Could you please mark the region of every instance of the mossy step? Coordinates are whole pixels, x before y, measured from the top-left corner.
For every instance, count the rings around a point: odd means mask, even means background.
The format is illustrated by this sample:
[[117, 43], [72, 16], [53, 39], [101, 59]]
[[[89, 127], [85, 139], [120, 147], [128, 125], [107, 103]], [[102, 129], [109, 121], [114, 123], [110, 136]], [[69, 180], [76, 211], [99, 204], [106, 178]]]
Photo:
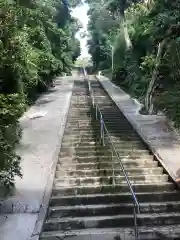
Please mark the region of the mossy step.
[[[133, 227], [134, 225], [134, 219], [133, 214], [129, 214], [131, 215], [127, 215], [105, 216], [86, 217], [66, 218], [51, 218], [45, 222], [44, 227], [44, 231], [53, 231], [62, 230], [77, 229], [97, 228], [114, 227]], [[142, 214], [138, 215], [137, 222], [138, 226], [160, 226], [167, 225], [180, 224], [180, 213], [163, 213], [155, 214], [151, 213], [153, 214]]]
[[[53, 195], [62, 194], [65, 196], [66, 195], [70, 195], [89, 194], [106, 193], [129, 192], [130, 190], [127, 184], [127, 183], [123, 184], [119, 184], [113, 185], [111, 184], [107, 185], [91, 186], [87, 186], [59, 187], [54, 186], [52, 192]], [[132, 184], [133, 188], [135, 192], [153, 192], [151, 193], [158, 191], [169, 191], [174, 189], [174, 184], [169, 182], [159, 182], [155, 183], [147, 182], [146, 183], [142, 183]]]
[[[84, 163], [79, 160], [80, 162], [79, 164], [77, 160], [76, 162], [67, 159], [64, 161], [59, 160], [57, 166], [57, 170], [61, 170], [61, 168], [69, 170], [91, 170], [97, 170], [111, 167], [112, 168], [116, 169], [121, 167], [120, 163], [118, 161], [114, 162], [107, 162], [109, 161], [99, 163], [91, 162]], [[151, 167], [155, 167], [159, 164], [155, 161], [149, 161], [151, 162], [145, 161], [123, 161], [123, 164], [124, 168], [142, 168], [146, 167], [147, 168]]]
[[[84, 205], [93, 204], [91, 205], [102, 204], [123, 203], [127, 204], [128, 203], [132, 203], [132, 196], [130, 192], [129, 191], [125, 193], [124, 192], [110, 193], [97, 193], [93, 194], [69, 195], [63, 196], [57, 192], [56, 191], [56, 195], [52, 195], [50, 201], [50, 206], [54, 206], [75, 205]], [[162, 191], [150, 192], [146, 191], [136, 192], [136, 196], [140, 204], [142, 203], [161, 202], [166, 202], [170, 201], [172, 202], [176, 201], [180, 201], [180, 192], [175, 190], [171, 191], [166, 191]]]
[[[48, 218], [55, 218], [74, 217], [81, 217], [102, 216], [112, 215], [123, 214], [132, 214], [133, 212], [134, 204], [132, 203], [110, 203], [108, 204], [85, 205], [65, 206], [58, 206], [50, 207], [48, 213]], [[152, 202], [140, 203], [140, 210], [141, 214], [146, 213], [169, 213], [179, 211], [180, 207], [180, 201], [168, 202], [170, 201], [166, 202]]]
[[[117, 176], [109, 175], [111, 176], [91, 177], [77, 177], [79, 178], [74, 177], [64, 176], [60, 177], [56, 177], [54, 181], [55, 186], [83, 186], [88, 185], [88, 186], [92, 185], [107, 184], [125, 184], [126, 182], [125, 177], [123, 176]], [[130, 175], [128, 176], [129, 180], [132, 184], [135, 183], [144, 183], [149, 182], [153, 183], [162, 182], [167, 182], [168, 180], [168, 175], [164, 175], [140, 175], [139, 176], [135, 175], [136, 176]]]
[[[106, 228], [100, 229], [102, 228], [96, 228], [86, 229], [79, 231], [80, 230], [75, 230], [67, 231], [66, 234], [66, 240], [89, 240], [89, 238], [92, 240], [133, 240], [135, 239], [134, 232], [134, 227], [130, 228], [123, 227], [119, 228]], [[180, 225], [176, 225], [172, 226], [158, 226], [151, 228], [153, 227], [138, 227], [138, 240], [161, 240], [163, 235], [163, 240], [168, 239], [166, 240], [175, 239], [180, 239]], [[41, 235], [40, 240], [53, 240], [62, 239], [64, 236], [64, 231], [47, 231], [49, 232], [45, 232]]]
[[[114, 172], [112, 168], [105, 168], [103, 169], [99, 169], [81, 170], [69, 170], [61, 169], [57, 171], [56, 172], [56, 177], [65, 176], [78, 177], [82, 177], [99, 176], [106, 176], [113, 175], [113, 171], [115, 175], [124, 176], [123, 170], [119, 168], [114, 169]], [[161, 167], [156, 167], [152, 168], [142, 168], [144, 169], [136, 168], [126, 168], [125, 170], [128, 175], [134, 175], [132, 176], [139, 175], [151, 175], [149, 174], [156, 175], [163, 174], [163, 168]]]

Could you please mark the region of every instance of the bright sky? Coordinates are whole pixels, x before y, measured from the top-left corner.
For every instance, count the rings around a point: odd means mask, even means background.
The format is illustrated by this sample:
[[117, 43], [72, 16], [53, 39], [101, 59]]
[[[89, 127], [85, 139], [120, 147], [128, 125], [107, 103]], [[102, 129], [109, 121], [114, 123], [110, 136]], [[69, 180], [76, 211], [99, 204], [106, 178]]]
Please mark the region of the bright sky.
[[[87, 4], [83, 4], [83, 5], [72, 10], [72, 16], [73, 16], [78, 19], [82, 23], [83, 27], [82, 32], [86, 32], [87, 34], [87, 29], [88, 19], [89, 21], [88, 17], [87, 12], [89, 8]], [[77, 33], [76, 37], [80, 40], [81, 48], [81, 58], [88, 57], [89, 57], [87, 45], [87, 37], [83, 38], [81, 38], [80, 33], [81, 32]]]

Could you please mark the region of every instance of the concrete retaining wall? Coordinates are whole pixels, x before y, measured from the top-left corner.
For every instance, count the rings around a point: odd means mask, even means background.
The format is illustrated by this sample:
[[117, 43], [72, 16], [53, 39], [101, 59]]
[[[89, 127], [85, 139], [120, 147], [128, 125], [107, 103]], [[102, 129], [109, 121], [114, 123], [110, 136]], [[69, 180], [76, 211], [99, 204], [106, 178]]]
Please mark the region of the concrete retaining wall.
[[97, 76], [97, 78], [103, 87], [109, 95], [119, 108], [124, 114], [128, 120], [139, 134], [144, 141], [145, 142], [164, 168], [169, 174], [174, 181], [179, 184], [180, 182], [180, 142], [177, 133], [171, 125], [169, 120], [165, 116], [149, 115], [142, 115], [138, 113], [141, 108], [141, 104], [133, 99], [126, 93], [120, 88], [113, 84], [110, 80], [105, 77], [101, 76]]

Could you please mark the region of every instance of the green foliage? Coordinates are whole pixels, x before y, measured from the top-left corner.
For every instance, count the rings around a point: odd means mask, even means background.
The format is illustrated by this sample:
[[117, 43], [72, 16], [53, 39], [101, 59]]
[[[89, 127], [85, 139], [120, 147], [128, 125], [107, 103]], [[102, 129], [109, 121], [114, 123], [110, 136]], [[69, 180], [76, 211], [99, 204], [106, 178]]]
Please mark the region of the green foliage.
[[[180, 126], [180, 113], [179, 109], [180, 103], [179, 97], [180, 89], [180, 40], [179, 36], [180, 26], [180, 0], [173, 1], [161, 0], [155, 1], [151, 0], [145, 1], [112, 0], [106, 1], [96, 1], [96, 5], [94, 0], [89, 0], [91, 9], [90, 14], [90, 31], [91, 37], [90, 44], [90, 51], [94, 64], [99, 71], [101, 67], [108, 70], [111, 63], [110, 52], [108, 52], [108, 45], [114, 45], [114, 67], [113, 80], [131, 94], [144, 102], [148, 86], [153, 76], [154, 71], [156, 68], [156, 73], [155, 85], [153, 89], [153, 101], [155, 108], [163, 111]], [[109, 29], [113, 27], [105, 23], [104, 18], [101, 13], [105, 7], [108, 12], [108, 16], [113, 16], [112, 19], [119, 20], [119, 25], [114, 25], [113, 32]], [[159, 43], [166, 41], [160, 61], [157, 68], [157, 56]], [[95, 11], [97, 11], [98, 21], [103, 21], [104, 25], [99, 25], [98, 30], [96, 26], [97, 21], [94, 16], [93, 6], [97, 6]], [[126, 42], [128, 35], [132, 44], [131, 48], [127, 48]], [[102, 61], [103, 65], [100, 64]]]
[[[48, 86], [52, 84], [53, 78], [66, 72], [69, 73], [74, 62], [80, 53], [79, 43], [75, 38], [75, 34], [79, 27], [77, 21], [71, 18], [68, 7], [63, 0], [41, 0], [37, 1], [29, 0], [10, 1], [0, 0], [0, 60], [1, 58], [0, 67], [0, 182], [9, 185], [13, 183], [15, 174], [20, 176], [19, 158], [15, 152], [15, 148], [21, 136], [18, 120], [23, 113], [27, 104], [32, 102], [40, 92], [47, 90]], [[73, 6], [80, 3], [80, 1], [74, 1]]]
[[21, 115], [25, 109], [25, 104], [24, 97], [17, 94], [10, 94], [7, 96], [0, 94], [0, 170], [1, 168], [0, 175], [0, 180], [1, 184], [8, 186], [11, 186], [14, 180], [14, 176], [16, 175], [21, 176], [19, 164], [20, 160], [20, 158], [16, 155], [15, 150], [16, 145], [18, 142], [21, 136], [21, 131], [18, 124], [18, 119]]
[[174, 39], [170, 39], [168, 43], [163, 57], [161, 60], [161, 64], [159, 68], [158, 83], [156, 87], [156, 89], [154, 97], [154, 101], [157, 108], [162, 110], [167, 114], [169, 118], [173, 119], [178, 126], [180, 126], [180, 113], [179, 109], [180, 103], [179, 95], [180, 91], [180, 80], [179, 82], [180, 76], [180, 43], [178, 38]]
[[91, 54], [94, 67], [94, 71], [95, 70], [101, 69], [99, 70], [107, 69], [111, 67], [111, 57], [112, 53], [111, 44], [112, 46], [116, 35], [116, 31], [119, 25], [119, 21], [117, 17], [116, 19], [114, 15], [108, 8], [107, 1], [88, 1], [90, 5], [89, 15], [90, 19], [88, 29], [91, 35], [91, 37], [88, 43], [89, 47], [89, 53]]
[[115, 63], [120, 61], [124, 61], [123, 57], [126, 55], [122, 52], [131, 44], [129, 40], [128, 32], [126, 30], [126, 24], [124, 24], [125, 16], [125, 10], [134, 2], [138, 2], [138, 0], [107, 0], [109, 1], [101, 0], [87, 0], [90, 6], [89, 14], [90, 18], [89, 26], [89, 30], [91, 37], [89, 41], [89, 53], [91, 54], [95, 70], [99, 70], [108, 69], [111, 67], [112, 54], [112, 50], [111, 46], [114, 46], [115, 50], [115, 59], [116, 57]]
[[124, 89], [140, 99], [143, 103], [147, 89], [155, 68], [158, 45], [162, 40], [166, 39], [166, 43], [164, 51], [157, 70], [158, 72], [153, 95], [153, 101], [156, 109], [159, 109], [163, 111], [173, 120], [180, 125], [179, 98], [180, 86], [179, 81], [180, 71], [179, 73], [180, 61], [180, 49], [178, 32], [179, 30], [180, 15], [177, 9], [180, 3], [177, 1], [170, 3], [164, 0], [159, 0], [154, 3], [149, 1], [149, 4], [141, 3], [133, 5], [127, 9], [126, 16], [128, 21], [128, 28], [133, 46], [132, 47], [130, 61], [127, 61], [129, 53], [125, 52], [124, 57], [127, 60], [119, 62], [126, 74], [125, 79], [119, 83]]

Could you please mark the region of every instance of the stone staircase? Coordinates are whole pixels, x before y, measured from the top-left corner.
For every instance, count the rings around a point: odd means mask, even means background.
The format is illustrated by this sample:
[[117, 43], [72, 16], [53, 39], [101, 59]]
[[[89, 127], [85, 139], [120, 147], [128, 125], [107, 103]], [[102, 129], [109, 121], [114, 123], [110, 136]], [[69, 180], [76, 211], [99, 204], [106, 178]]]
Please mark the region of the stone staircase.
[[[105, 146], [101, 146], [99, 142], [99, 131], [100, 127], [98, 122], [94, 120], [94, 114], [91, 108], [91, 102], [86, 81], [75, 81], [68, 118], [62, 144], [56, 171], [53, 189], [47, 216], [40, 239], [45, 240], [69, 239], [74, 240], [114, 240], [135, 239], [134, 232], [134, 228], [133, 203], [130, 191], [119, 163], [116, 157], [112, 156], [108, 142], [109, 138], [105, 135]], [[180, 239], [180, 193], [175, 187], [174, 183], [170, 181], [168, 176], [147, 149], [140, 138], [101, 87], [97, 81], [92, 81], [91, 85], [94, 91], [95, 98], [103, 115], [105, 123], [123, 164], [135, 192], [140, 205], [141, 214], [138, 215], [139, 239]]]

